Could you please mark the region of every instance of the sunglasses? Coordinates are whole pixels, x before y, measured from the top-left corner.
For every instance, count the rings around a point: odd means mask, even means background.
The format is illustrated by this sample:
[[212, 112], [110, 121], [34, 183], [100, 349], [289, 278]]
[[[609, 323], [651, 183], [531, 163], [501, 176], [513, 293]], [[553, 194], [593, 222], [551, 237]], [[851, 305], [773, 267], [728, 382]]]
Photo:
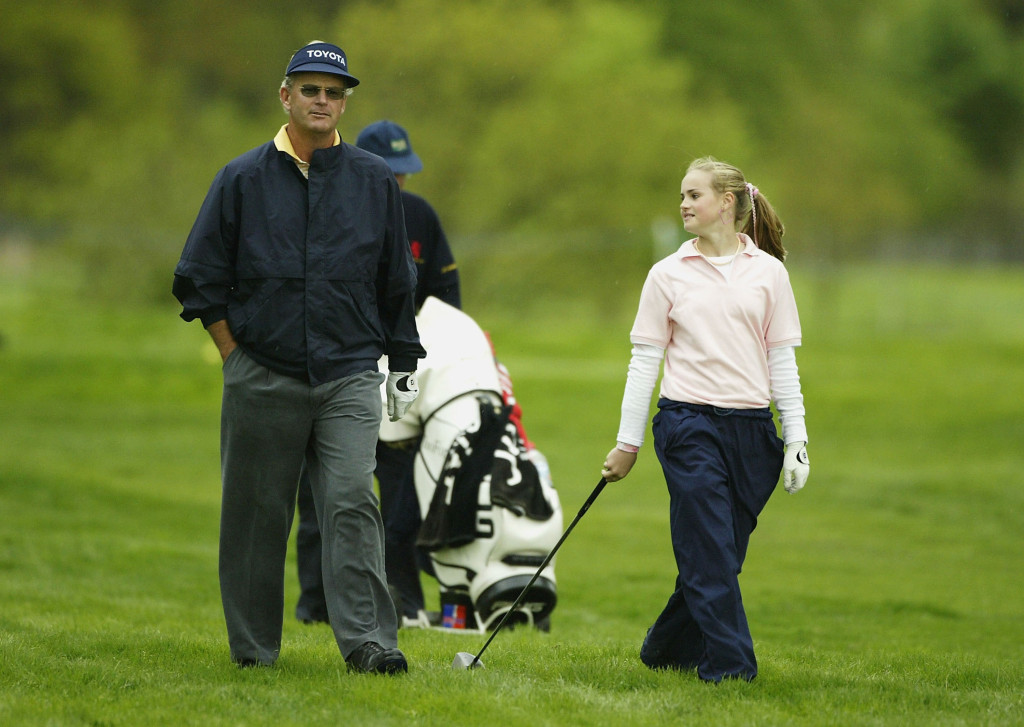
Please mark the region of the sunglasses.
[[348, 89], [341, 87], [326, 87], [309, 84], [300, 86], [299, 90], [302, 95], [308, 98], [314, 98], [319, 96], [321, 91], [325, 93], [327, 98], [334, 101], [340, 100], [348, 95]]

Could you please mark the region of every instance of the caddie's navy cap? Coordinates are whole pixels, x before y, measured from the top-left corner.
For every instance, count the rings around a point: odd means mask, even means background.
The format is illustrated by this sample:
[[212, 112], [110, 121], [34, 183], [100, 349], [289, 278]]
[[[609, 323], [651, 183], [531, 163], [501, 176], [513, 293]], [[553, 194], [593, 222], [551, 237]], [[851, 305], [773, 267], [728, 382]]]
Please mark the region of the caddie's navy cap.
[[337, 75], [343, 77], [350, 88], [359, 84], [359, 80], [349, 73], [346, 54], [340, 47], [329, 43], [321, 42], [313, 42], [303, 47], [294, 54], [289, 63], [286, 70], [286, 75], [302, 72], [316, 72]]
[[356, 146], [379, 156], [385, 160], [395, 174], [411, 174], [420, 172], [423, 167], [422, 161], [413, 151], [409, 137], [404, 128], [390, 120], [382, 120], [371, 124], [361, 131], [356, 140]]

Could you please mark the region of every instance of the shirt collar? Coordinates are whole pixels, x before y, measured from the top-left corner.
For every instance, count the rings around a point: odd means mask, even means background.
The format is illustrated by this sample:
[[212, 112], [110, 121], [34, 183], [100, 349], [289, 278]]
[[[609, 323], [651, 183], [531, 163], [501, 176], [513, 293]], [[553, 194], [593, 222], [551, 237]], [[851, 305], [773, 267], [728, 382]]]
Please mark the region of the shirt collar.
[[[305, 165], [308, 164], [299, 158], [296, 153], [287, 132], [287, 123], [281, 127], [274, 139], [275, 146], [278, 150], [286, 153], [294, 159], [299, 164]], [[341, 142], [340, 133], [336, 130], [333, 146], [338, 146]]]
[[[701, 257], [700, 253], [696, 248], [695, 242], [697, 238], [693, 238], [683, 243], [678, 251], [679, 258], [696, 257]], [[743, 247], [737, 252], [749, 255], [753, 255], [757, 248], [752, 239], [744, 233], [737, 233], [739, 238], [743, 242]]]

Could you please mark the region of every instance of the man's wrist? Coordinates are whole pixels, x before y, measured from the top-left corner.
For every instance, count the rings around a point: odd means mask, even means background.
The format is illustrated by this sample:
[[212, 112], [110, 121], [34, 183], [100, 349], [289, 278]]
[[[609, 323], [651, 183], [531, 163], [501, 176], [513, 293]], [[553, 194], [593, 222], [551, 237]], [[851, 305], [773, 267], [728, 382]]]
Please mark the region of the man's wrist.
[[617, 442], [616, 449], [629, 453], [634, 454], [638, 453], [639, 449], [638, 446], [622, 442]]

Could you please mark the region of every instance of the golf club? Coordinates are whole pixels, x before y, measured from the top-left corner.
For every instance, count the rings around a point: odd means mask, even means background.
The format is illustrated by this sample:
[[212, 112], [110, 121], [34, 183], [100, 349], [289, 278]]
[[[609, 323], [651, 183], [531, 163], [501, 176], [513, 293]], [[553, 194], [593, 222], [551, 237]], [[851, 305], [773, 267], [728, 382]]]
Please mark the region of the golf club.
[[504, 625], [540, 575], [553, 558], [562, 544], [579, 521], [595, 501], [607, 483], [606, 479], [602, 477], [573, 520], [546, 557], [536, 572], [506, 612], [480, 650], [475, 656], [468, 652], [457, 652], [452, 665], [453, 670], [465, 670], [484, 667], [480, 658], [491, 642]]

